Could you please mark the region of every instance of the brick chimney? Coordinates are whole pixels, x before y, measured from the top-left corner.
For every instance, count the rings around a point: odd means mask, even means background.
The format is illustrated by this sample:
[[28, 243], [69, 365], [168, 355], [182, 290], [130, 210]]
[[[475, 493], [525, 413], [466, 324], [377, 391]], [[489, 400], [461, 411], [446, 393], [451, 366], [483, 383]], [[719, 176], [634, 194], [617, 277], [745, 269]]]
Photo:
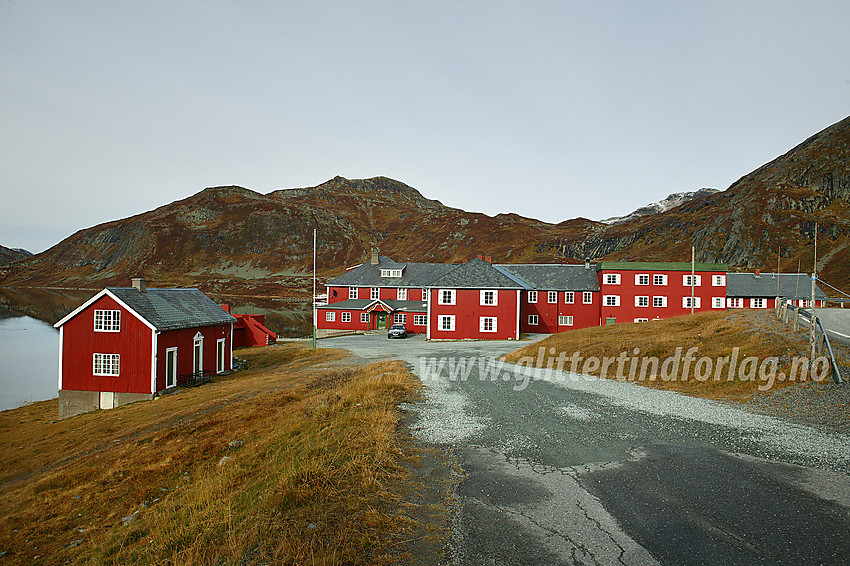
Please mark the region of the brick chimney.
[[379, 263], [379, 251], [376, 247], [372, 247], [371, 250], [371, 257], [370, 261], [372, 265], [378, 265]]
[[492, 264], [492, 257], [490, 256], [486, 256], [482, 259], [487, 262], [491, 264]]
[[756, 269], [755, 272], [755, 277], [760, 277], [761, 275], [761, 271], [760, 269]]
[[140, 293], [146, 293], [146, 282], [144, 278], [132, 278], [132, 287], [136, 288]]

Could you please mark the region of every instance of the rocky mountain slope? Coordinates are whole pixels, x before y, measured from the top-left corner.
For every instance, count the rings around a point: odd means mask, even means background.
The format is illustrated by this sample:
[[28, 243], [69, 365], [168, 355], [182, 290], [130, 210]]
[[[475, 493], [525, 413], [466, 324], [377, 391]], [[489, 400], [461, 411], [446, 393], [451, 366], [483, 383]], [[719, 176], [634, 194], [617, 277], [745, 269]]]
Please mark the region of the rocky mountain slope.
[[717, 189], [709, 188], [702, 188], [696, 191], [683, 192], [670, 194], [663, 200], [643, 206], [625, 216], [608, 218], [601, 221], [606, 224], [612, 224], [626, 221], [663, 212], [679, 206], [690, 200], [719, 192]]
[[33, 255], [32, 253], [26, 250], [18, 248], [10, 248], [0, 245], [0, 266], [7, 265], [15, 261], [29, 257]]
[[145, 275], [152, 285], [195, 285], [212, 292], [284, 296], [303, 293], [312, 265], [312, 230], [318, 228], [319, 276], [333, 276], [343, 268], [366, 260], [370, 246], [378, 246], [383, 254], [406, 261], [463, 261], [482, 253], [500, 262], [580, 262], [585, 258], [688, 261], [692, 244], [696, 246], [698, 261], [724, 261], [737, 268], [775, 268], [780, 246], [782, 270], [811, 270], [815, 221], [819, 223], [819, 270], [830, 283], [850, 288], [850, 117], [815, 135], [792, 150], [737, 181], [727, 191], [703, 194], [661, 212], [635, 216], [609, 225], [580, 218], [553, 225], [514, 214], [488, 215], [463, 211], [426, 198], [409, 185], [383, 177], [356, 181], [338, 177], [315, 187], [279, 190], [265, 195], [236, 186], [208, 188], [188, 198], [139, 215], [82, 230], [41, 254], [0, 269], [0, 286], [101, 287], [108, 284], [126, 285], [132, 276]]

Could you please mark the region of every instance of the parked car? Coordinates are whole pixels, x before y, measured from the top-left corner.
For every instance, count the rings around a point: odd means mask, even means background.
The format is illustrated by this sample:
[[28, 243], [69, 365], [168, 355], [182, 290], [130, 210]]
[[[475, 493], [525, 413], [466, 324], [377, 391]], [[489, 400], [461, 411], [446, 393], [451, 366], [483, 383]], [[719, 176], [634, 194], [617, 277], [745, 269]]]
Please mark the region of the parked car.
[[388, 331], [388, 339], [393, 338], [407, 338], [407, 330], [403, 324], [393, 324]]

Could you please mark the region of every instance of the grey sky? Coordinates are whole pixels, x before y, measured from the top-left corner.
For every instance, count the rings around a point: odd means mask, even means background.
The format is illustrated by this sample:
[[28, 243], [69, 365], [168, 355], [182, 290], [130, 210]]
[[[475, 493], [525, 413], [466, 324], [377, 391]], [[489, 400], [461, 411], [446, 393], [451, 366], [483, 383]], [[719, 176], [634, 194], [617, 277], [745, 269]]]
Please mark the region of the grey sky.
[[597, 219], [627, 212], [670, 193], [708, 186], [721, 188], [850, 113], [850, 4], [847, 0], [507, 2], [487, 1], [372, 2], [178, 1], [161, 2], [5, 0], [0, 5], [0, 244], [39, 252], [81, 228], [143, 212], [215, 185], [237, 184], [260, 192], [318, 184], [337, 175], [354, 178], [384, 175], [398, 179], [451, 206], [488, 213], [512, 212], [553, 222], [581, 216]]

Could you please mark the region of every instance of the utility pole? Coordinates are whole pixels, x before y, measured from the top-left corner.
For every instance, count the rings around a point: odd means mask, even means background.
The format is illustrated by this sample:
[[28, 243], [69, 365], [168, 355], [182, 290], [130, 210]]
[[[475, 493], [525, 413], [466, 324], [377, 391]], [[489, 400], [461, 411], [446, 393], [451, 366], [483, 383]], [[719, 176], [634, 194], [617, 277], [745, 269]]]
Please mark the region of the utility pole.
[[695, 288], [694, 290], [695, 282], [695, 246], [692, 246], [691, 279], [691, 314], [694, 315], [695, 297]]
[[814, 247], [814, 253], [813, 268], [811, 278], [811, 316], [810, 339], [811, 352], [810, 355], [810, 368], [813, 369], [816, 353], [816, 333], [815, 329], [816, 320], [815, 299], [817, 259], [817, 245], [818, 223], [815, 224]]
[[312, 348], [316, 349], [317, 314], [316, 299], [316, 252], [317, 230], [318, 229], [314, 228], [313, 235], [313, 282], [312, 301], [311, 299], [313, 314], [313, 323], [312, 344]]

